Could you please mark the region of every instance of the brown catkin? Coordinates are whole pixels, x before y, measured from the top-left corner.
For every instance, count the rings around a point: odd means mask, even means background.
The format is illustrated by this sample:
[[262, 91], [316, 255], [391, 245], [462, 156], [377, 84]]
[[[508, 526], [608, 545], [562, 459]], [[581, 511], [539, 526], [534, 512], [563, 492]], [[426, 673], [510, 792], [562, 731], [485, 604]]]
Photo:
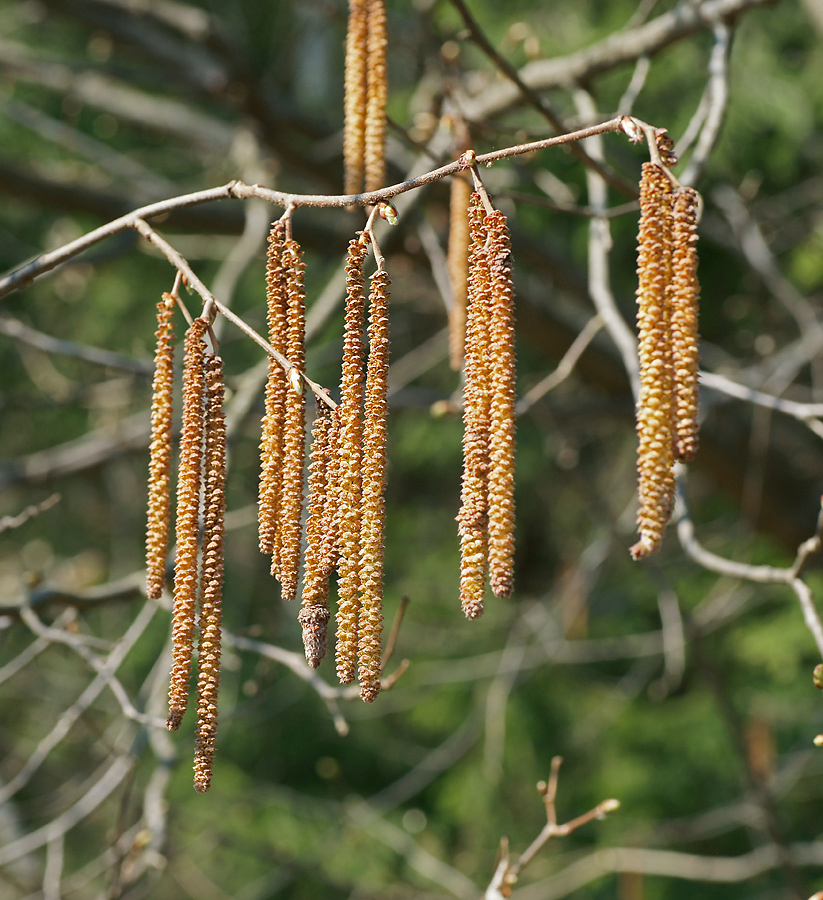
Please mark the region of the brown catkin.
[[470, 250], [465, 360], [463, 457], [464, 461], [460, 511], [458, 515], [458, 530], [461, 541], [461, 562], [460, 595], [463, 612], [468, 618], [476, 618], [482, 614], [486, 576], [488, 567], [488, 474], [489, 454], [490, 376], [488, 368], [489, 314], [490, 285], [489, 278], [489, 263], [486, 247], [487, 234], [479, 195], [472, 193], [469, 206]]
[[323, 516], [324, 526], [320, 560], [322, 573], [328, 577], [338, 566], [339, 558], [338, 539], [339, 517], [339, 487], [341, 407], [339, 405], [333, 410], [328, 446], [327, 483]]
[[697, 277], [697, 224], [699, 196], [694, 189], [687, 187], [677, 191], [674, 200], [672, 235], [671, 287], [671, 333], [675, 404], [675, 456], [679, 461], [688, 462], [694, 458], [698, 444], [697, 412], [699, 355], [698, 350], [698, 313], [699, 283]]
[[665, 528], [673, 508], [675, 484], [673, 470], [673, 392], [669, 297], [669, 286], [671, 271], [671, 184], [663, 170], [653, 163], [644, 163], [640, 187], [641, 214], [638, 236], [638, 349], [640, 369], [640, 391], [637, 408], [639, 506], [637, 521], [640, 539], [630, 550], [633, 559], [643, 558], [659, 549]]
[[[258, 507], [259, 541], [261, 552], [273, 556], [273, 568], [279, 572], [279, 560], [275, 552], [275, 541], [277, 529], [277, 508], [280, 492], [282, 439], [286, 397], [288, 387], [286, 373], [278, 362], [270, 358], [265, 400], [265, 410], [261, 430], [260, 454], [261, 464]], [[268, 240], [266, 281], [267, 285], [267, 318], [269, 341], [276, 350], [286, 356], [287, 325], [287, 305], [286, 272], [283, 257], [285, 246], [285, 225], [281, 220], [273, 225]]]
[[389, 358], [388, 306], [390, 279], [386, 271], [379, 271], [372, 277], [369, 301], [370, 307], [369, 346], [365, 398], [360, 535], [361, 598], [358, 625], [358, 669], [362, 700], [372, 702], [380, 691], [383, 582], [383, 565], [385, 510], [387, 397]]
[[298, 581], [301, 538], [301, 521], [303, 498], [303, 475], [305, 452], [305, 399], [299, 374], [305, 369], [305, 314], [304, 265], [297, 241], [288, 240], [285, 247], [284, 258], [287, 271], [287, 331], [286, 356], [292, 365], [286, 396], [283, 438], [281, 488], [278, 505], [278, 526], [279, 572], [273, 568], [273, 574], [280, 579], [283, 600], [288, 602], [296, 597]]
[[349, 17], [346, 43], [344, 117], [344, 189], [346, 194], [359, 193], [363, 188], [365, 155], [367, 91], [368, 23], [368, 0], [349, 0]]
[[359, 607], [360, 569], [359, 543], [361, 492], [361, 470], [363, 427], [362, 413], [364, 369], [364, 353], [363, 330], [365, 299], [363, 266], [368, 250], [367, 238], [363, 234], [349, 243], [346, 273], [347, 290], [343, 357], [341, 375], [340, 432], [337, 498], [338, 502], [337, 530], [338, 536], [338, 585], [339, 603], [337, 615], [336, 662], [338, 678], [344, 683], [351, 683], [355, 676], [357, 651], [357, 627]]
[[456, 176], [452, 179], [450, 193], [450, 219], [447, 262], [451, 292], [452, 304], [449, 311], [449, 341], [450, 363], [453, 370], [459, 371], [463, 365], [465, 341], [470, 242], [468, 209], [472, 191], [470, 181], [464, 176]]
[[172, 441], [172, 397], [174, 377], [173, 362], [173, 316], [176, 298], [165, 292], [157, 308], [157, 319], [155, 365], [152, 393], [147, 535], [146, 540], [146, 588], [148, 598], [156, 600], [160, 598], [164, 586], [170, 523], [170, 492]]
[[204, 430], [203, 404], [205, 387], [204, 346], [203, 340], [207, 329], [207, 321], [197, 317], [188, 329], [184, 344], [183, 409], [177, 496], [176, 551], [173, 609], [173, 629], [172, 634], [173, 654], [169, 701], [168, 729], [174, 730], [178, 728], [187, 707], [195, 624], [195, 611], [198, 574], [198, 537], [201, 470]]
[[318, 403], [317, 413], [313, 424], [308, 483], [308, 513], [306, 527], [306, 543], [302, 603], [302, 608], [297, 618], [301, 623], [306, 660], [311, 667], [317, 668], [327, 653], [327, 624], [330, 616], [328, 604], [329, 584], [329, 572], [323, 569], [323, 543], [326, 526], [325, 517], [328, 487], [329, 447], [332, 430], [332, 411], [324, 404]]
[[224, 389], [223, 360], [216, 355], [206, 361], [206, 424], [205, 429], [203, 558], [200, 590], [199, 617], [197, 716], [195, 739], [194, 786], [198, 792], [208, 791], [211, 782], [217, 729], [217, 708], [221, 651], [221, 599], [224, 571], [226, 450], [225, 416], [223, 411]]
[[489, 569], [492, 592], [499, 597], [510, 597], [513, 589], [514, 541], [515, 387], [515, 351], [514, 298], [511, 271], [511, 252], [509, 232], [505, 216], [498, 210], [484, 219], [488, 234], [488, 251], [491, 291], [488, 356], [492, 393], [490, 406], [488, 500]]
[[385, 146], [387, 119], [386, 111], [388, 90], [386, 57], [387, 53], [387, 22], [385, 0], [368, 0], [367, 19], [367, 98], [366, 106], [364, 162], [365, 166], [365, 191], [377, 190], [385, 185], [386, 170], [385, 163]]

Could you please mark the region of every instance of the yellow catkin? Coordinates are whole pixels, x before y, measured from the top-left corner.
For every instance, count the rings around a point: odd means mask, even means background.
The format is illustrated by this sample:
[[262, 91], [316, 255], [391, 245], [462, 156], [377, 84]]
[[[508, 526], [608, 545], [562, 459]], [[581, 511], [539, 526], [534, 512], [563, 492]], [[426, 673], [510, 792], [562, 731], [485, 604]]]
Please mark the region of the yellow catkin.
[[301, 382], [296, 375], [305, 369], [305, 314], [304, 265], [298, 243], [290, 239], [285, 245], [284, 258], [287, 271], [287, 333], [286, 356], [294, 367], [290, 376], [286, 397], [283, 439], [281, 487], [278, 505], [278, 533], [276, 541], [279, 549], [279, 572], [273, 568], [273, 574], [280, 579], [283, 600], [288, 602], [296, 597], [298, 581], [301, 539], [301, 521], [303, 498], [303, 475], [305, 451], [305, 400]]
[[157, 308], [157, 319], [155, 365], [152, 394], [150, 456], [148, 494], [148, 515], [146, 545], [146, 589], [149, 599], [160, 599], [164, 585], [170, 522], [170, 491], [172, 440], [172, 397], [174, 377], [173, 360], [173, 315], [176, 301], [172, 295], [165, 293]]
[[476, 618], [483, 613], [483, 602], [488, 562], [488, 497], [487, 488], [489, 453], [490, 376], [488, 368], [489, 314], [490, 285], [488, 256], [486, 250], [487, 235], [479, 196], [472, 193], [469, 207], [470, 247], [467, 320], [465, 351], [464, 418], [463, 453], [464, 461], [460, 511], [458, 517], [461, 553], [460, 598], [463, 611], [468, 618]]
[[[281, 458], [283, 426], [287, 388], [286, 373], [278, 362], [270, 358], [265, 401], [265, 412], [262, 423], [260, 449], [261, 467], [259, 487], [258, 514], [259, 543], [261, 552], [271, 556], [275, 555], [275, 540], [277, 528], [277, 507], [280, 490]], [[274, 348], [285, 355], [287, 334], [286, 319], [287, 300], [286, 285], [286, 272], [283, 260], [285, 244], [285, 225], [280, 220], [272, 227], [268, 240], [266, 283], [267, 287], [267, 320], [269, 341]], [[275, 556], [272, 566], [279, 572], [279, 561]]]
[[471, 184], [467, 178], [460, 176], [452, 178], [450, 196], [450, 222], [448, 244], [447, 266], [450, 280], [452, 304], [449, 311], [449, 346], [451, 367], [456, 371], [460, 370], [463, 364], [465, 340], [470, 241], [468, 208], [471, 195]]
[[637, 408], [639, 510], [637, 520], [640, 539], [630, 550], [633, 559], [643, 558], [659, 549], [665, 528], [673, 508], [675, 484], [673, 470], [673, 393], [669, 297], [669, 286], [671, 271], [671, 185], [663, 170], [655, 164], [644, 163], [640, 187], [641, 215], [638, 236], [638, 348], [640, 371], [640, 391]]
[[688, 462], [694, 458], [698, 444], [697, 412], [699, 355], [698, 350], [698, 311], [699, 285], [697, 277], [697, 224], [699, 196], [695, 190], [687, 187], [678, 191], [674, 199], [672, 235], [671, 290], [671, 331], [675, 400], [675, 455], [678, 460]]
[[208, 791], [211, 782], [217, 729], [217, 708], [221, 651], [221, 599], [224, 570], [226, 445], [225, 415], [223, 411], [224, 389], [223, 363], [221, 357], [213, 356], [206, 361], [206, 424], [205, 428], [203, 558], [200, 590], [199, 617], [197, 716], [195, 737], [194, 786], [198, 792]]
[[183, 410], [177, 497], [176, 544], [172, 639], [173, 653], [167, 726], [171, 731], [178, 728], [187, 707], [195, 622], [195, 611], [198, 574], [198, 540], [202, 445], [204, 432], [203, 404], [205, 387], [204, 346], [203, 339], [207, 329], [207, 321], [197, 317], [188, 329], [184, 344]]
[[513, 589], [514, 541], [515, 387], [515, 351], [514, 298], [511, 271], [511, 249], [506, 217], [496, 210], [484, 220], [489, 235], [488, 252], [491, 293], [489, 333], [489, 371], [492, 389], [489, 431], [488, 525], [490, 585], [497, 597], [509, 597]]
[[385, 148], [387, 117], [386, 112], [388, 89], [386, 57], [387, 53], [387, 22], [385, 0], [368, 0], [367, 19], [367, 100], [366, 104], [364, 160], [365, 164], [365, 191], [377, 190], [385, 185], [386, 172], [385, 161]]
[[368, 0], [350, 0], [346, 48], [345, 72], [344, 125], [344, 189], [347, 194], [359, 193], [363, 188], [365, 156], [367, 92], [368, 20]]
[[317, 668], [327, 653], [327, 626], [330, 615], [328, 603], [329, 585], [329, 572], [323, 569], [323, 544], [326, 526], [325, 515], [327, 507], [329, 448], [332, 431], [332, 412], [323, 404], [318, 404], [317, 414], [313, 425], [308, 484], [308, 513], [306, 527], [306, 543], [302, 603], [302, 608], [298, 616], [302, 631], [306, 660], [311, 667]]
[[360, 566], [359, 546], [363, 420], [362, 415], [364, 368], [364, 351], [363, 330], [365, 302], [363, 265], [368, 251], [367, 239], [362, 235], [349, 243], [346, 273], [347, 290], [343, 357], [341, 377], [340, 432], [337, 498], [338, 502], [337, 528], [338, 538], [338, 585], [339, 603], [337, 615], [336, 662], [338, 678], [344, 683], [351, 683], [355, 677], [357, 650], [357, 625], [359, 608]]
[[341, 406], [338, 405], [333, 412], [328, 446], [327, 483], [323, 516], [324, 526], [320, 560], [321, 570], [327, 578], [337, 568], [339, 560], [338, 539], [339, 517], [339, 491]]
[[372, 702], [380, 691], [383, 582], [383, 565], [385, 510], [387, 396], [389, 357], [388, 307], [390, 279], [386, 271], [379, 271], [372, 277], [370, 295], [369, 351], [366, 381], [362, 478], [362, 506], [360, 528], [361, 599], [358, 624], [358, 669], [362, 700]]

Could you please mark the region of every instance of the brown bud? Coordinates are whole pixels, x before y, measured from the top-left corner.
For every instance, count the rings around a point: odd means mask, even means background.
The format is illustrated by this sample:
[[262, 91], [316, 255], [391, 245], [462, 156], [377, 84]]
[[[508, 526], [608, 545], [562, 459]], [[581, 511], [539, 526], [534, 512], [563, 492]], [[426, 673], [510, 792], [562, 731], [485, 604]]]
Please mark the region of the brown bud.
[[147, 584], [147, 596], [151, 599], [160, 599], [164, 585], [170, 522], [170, 490], [172, 443], [172, 397], [174, 376], [173, 363], [173, 318], [175, 299], [171, 294], [165, 293], [157, 308], [157, 320], [155, 366], [152, 394], [151, 419], [151, 434], [148, 497], [148, 517], [146, 542]]

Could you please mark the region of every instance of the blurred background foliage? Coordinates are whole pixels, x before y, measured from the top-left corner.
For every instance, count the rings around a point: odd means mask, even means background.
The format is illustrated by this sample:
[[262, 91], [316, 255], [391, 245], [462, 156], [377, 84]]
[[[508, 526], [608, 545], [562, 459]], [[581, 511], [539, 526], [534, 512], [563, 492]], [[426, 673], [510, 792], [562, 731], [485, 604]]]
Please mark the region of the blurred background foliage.
[[[392, 375], [386, 563], [386, 620], [410, 599], [390, 669], [407, 657], [409, 670], [371, 706], [343, 699], [346, 736], [310, 683], [251, 645], [226, 647], [216, 770], [211, 793], [197, 796], [191, 788], [191, 721], [174, 738], [126, 719], [109, 689], [82, 707], [92, 670], [69, 645], [35, 638], [17, 611], [29, 599], [43, 622], [107, 654], [144, 612], [148, 619], [117, 673], [136, 709], [163, 716], [169, 616], [132, 590], [99, 605], [75, 602], [141, 572], [154, 305], [174, 279], [168, 264], [132, 234], [118, 235], [0, 302], [0, 515], [11, 515], [58, 492], [60, 503], [0, 537], [0, 788], [13, 782], [45, 736], [79, 702], [77, 721], [28, 781], [0, 807], [0, 893], [5, 897], [211, 898], [479, 897], [491, 877], [501, 836], [521, 853], [546, 821], [536, 784], [563, 755], [558, 810], [561, 822], [615, 796], [621, 810], [550, 845], [529, 867], [513, 895], [522, 898], [804, 898], [821, 887], [820, 810], [823, 763], [811, 743], [823, 720], [811, 677], [816, 651], [791, 591], [716, 575], [691, 562], [672, 533], [657, 560], [631, 563], [634, 502], [634, 425], [630, 384], [611, 339], [598, 334], [567, 381], [532, 405], [518, 420], [518, 584], [512, 602], [490, 600], [482, 620], [465, 622], [457, 603], [460, 458], [459, 378], [446, 363], [445, 306], [438, 288], [448, 217], [447, 184], [421, 190], [384, 245], [392, 278]], [[8, 270], [144, 203], [240, 179], [290, 191], [337, 193], [342, 182], [342, 79], [346, 8], [340, 0], [262, 3], [257, 0], [0, 0], [0, 269]], [[761, 3], [730, 20], [729, 99], [722, 130], [698, 184], [707, 204], [700, 233], [704, 367], [790, 399], [821, 402], [820, 343], [796, 364], [804, 332], [784, 298], [796, 298], [818, 323], [823, 266], [823, 61], [818, 2]], [[700, 451], [687, 490], [700, 540], [719, 555], [785, 567], [814, 527], [821, 488], [821, 438], [793, 419], [706, 390]], [[586, 169], [561, 148], [496, 166], [483, 174], [513, 228], [520, 395], [550, 373], [594, 311], [587, 287]], [[428, 142], [440, 140], [437, 159], [453, 159], [443, 114], [503, 83], [447, 0], [390, 1], [390, 181], [402, 180]], [[229, 324], [221, 333], [234, 411], [224, 607], [226, 626], [235, 637], [302, 652], [294, 609], [283, 609], [254, 533], [261, 352]], [[694, 5], [690, 2], [471, 0], [470, 8], [493, 45], [517, 67], [573, 53]], [[263, 239], [274, 209], [230, 201], [187, 209], [154, 222], [215, 292], [258, 330], [264, 328]], [[342, 329], [337, 272], [362, 213], [301, 209], [294, 216], [294, 235], [305, 247], [312, 336], [307, 365], [315, 381], [337, 385]], [[631, 112], [680, 138], [701, 102], [713, 40], [703, 26], [655, 52]], [[628, 323], [634, 318], [636, 207], [612, 218], [611, 278], [616, 302]], [[515, 104], [504, 113], [468, 123], [478, 153], [552, 133], [537, 113]], [[652, 850], [747, 859], [774, 848], [812, 848], [728, 879], [668, 868]], [[602, 120], [615, 114], [636, 68], [624, 62], [583, 82]], [[92, 791], [113, 758], [128, 759], [125, 777], [61, 838], [47, 830]], [[636, 183], [645, 151], [612, 134], [603, 140], [608, 166]], [[770, 251], [774, 278], [753, 266], [743, 240], [755, 224]], [[570, 85], [543, 94], [570, 126], [581, 121]], [[608, 846], [650, 851], [631, 866], [593, 855]], [[99, 366], [82, 358], [84, 347], [120, 355]], [[24, 855], [7, 851], [30, 834], [43, 834]], [[823, 581], [814, 571], [808, 581], [820, 599]], [[611, 188], [612, 207], [633, 200]]]

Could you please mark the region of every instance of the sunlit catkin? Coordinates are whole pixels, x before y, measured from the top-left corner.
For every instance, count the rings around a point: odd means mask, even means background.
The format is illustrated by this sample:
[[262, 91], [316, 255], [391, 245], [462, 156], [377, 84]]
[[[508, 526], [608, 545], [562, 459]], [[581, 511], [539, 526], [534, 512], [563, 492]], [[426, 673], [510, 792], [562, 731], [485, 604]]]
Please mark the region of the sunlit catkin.
[[294, 368], [290, 372], [286, 398], [283, 436], [281, 488], [278, 500], [278, 532], [276, 540], [279, 551], [279, 571], [273, 568], [273, 574], [280, 579], [283, 600], [288, 602], [296, 597], [298, 581], [301, 538], [301, 521], [303, 498], [303, 475], [305, 451], [305, 401], [302, 382], [299, 375], [305, 369], [305, 311], [304, 266], [299, 245], [290, 239], [285, 245], [284, 260], [287, 272], [287, 329], [286, 356]]
[[514, 544], [515, 386], [515, 353], [514, 298], [511, 271], [511, 251], [509, 233], [505, 216], [498, 210], [484, 219], [488, 234], [488, 256], [490, 287], [489, 344], [488, 349], [491, 392], [489, 427], [488, 526], [490, 583], [493, 593], [500, 598], [511, 596], [513, 588]]
[[317, 414], [313, 425], [308, 484], [308, 513], [306, 527], [306, 543], [302, 603], [302, 608], [298, 616], [301, 625], [306, 659], [309, 665], [316, 668], [325, 656], [327, 649], [327, 626], [330, 615], [328, 603], [329, 585], [329, 572], [323, 569], [323, 543], [328, 524], [326, 520], [330, 439], [332, 432], [332, 411], [323, 404], [318, 404]]
[[468, 208], [471, 195], [471, 185], [467, 178], [456, 175], [451, 181], [450, 212], [447, 264], [451, 289], [452, 304], [449, 310], [449, 347], [451, 368], [457, 371], [463, 366], [465, 340], [470, 241]]
[[354, 194], [363, 190], [366, 132], [368, 31], [368, 0], [349, 0], [349, 16], [346, 42], [344, 116], [344, 189], [346, 194]]
[[482, 614], [488, 562], [488, 494], [489, 432], [491, 394], [488, 353], [489, 349], [490, 296], [489, 263], [486, 247], [487, 235], [479, 196], [472, 193], [469, 207], [470, 251], [465, 355], [463, 465], [461, 507], [458, 517], [458, 530], [461, 541], [460, 599], [463, 611], [468, 618], [476, 618]]
[[698, 309], [699, 287], [697, 276], [697, 225], [699, 196], [694, 189], [686, 187], [677, 192], [674, 199], [672, 234], [671, 289], [671, 332], [675, 403], [675, 455], [678, 460], [687, 462], [695, 458], [698, 442], [697, 412], [699, 355], [698, 350]]
[[360, 530], [361, 470], [363, 431], [362, 409], [364, 372], [364, 347], [363, 332], [365, 301], [363, 265], [368, 251], [367, 237], [360, 235], [359, 239], [350, 240], [346, 265], [347, 290], [343, 355], [341, 379], [340, 430], [338, 480], [338, 583], [339, 605], [337, 614], [336, 661], [338, 678], [344, 683], [351, 683], [355, 677], [357, 652], [360, 572], [359, 535]]
[[[282, 439], [287, 389], [286, 373], [278, 362], [270, 358], [265, 398], [265, 412], [261, 427], [260, 460], [261, 465], [258, 506], [259, 542], [261, 552], [274, 556], [277, 525], [277, 506], [280, 492]], [[279, 220], [272, 228], [268, 240], [266, 281], [267, 289], [267, 318], [269, 343], [282, 354], [286, 355], [287, 325], [287, 305], [286, 272], [283, 257], [285, 246], [285, 224]], [[279, 560], [276, 556], [273, 560], [273, 568], [279, 572]]]
[[207, 321], [197, 317], [188, 329], [184, 344], [183, 411], [177, 496], [176, 547], [172, 634], [173, 654], [169, 701], [168, 729], [174, 730], [178, 728], [187, 707], [195, 624], [195, 610], [198, 576], [198, 538], [202, 448], [204, 432], [204, 411], [205, 372], [204, 363], [205, 347], [203, 341], [207, 328]]
[[198, 792], [208, 791], [211, 782], [217, 729], [217, 708], [221, 651], [221, 599], [224, 569], [226, 446], [225, 416], [223, 411], [224, 389], [223, 363], [221, 357], [211, 356], [206, 363], [204, 482], [204, 511], [202, 563], [199, 608], [197, 715], [195, 738], [194, 785]]
[[386, 110], [388, 89], [386, 57], [387, 53], [387, 24], [385, 0], [368, 0], [367, 25], [367, 98], [366, 106], [364, 160], [365, 164], [365, 191], [377, 190], [385, 185], [385, 145], [387, 118]]
[[640, 539], [630, 550], [634, 559], [644, 558], [660, 548], [665, 528], [673, 508], [675, 484], [673, 470], [673, 391], [669, 296], [669, 285], [671, 274], [671, 185], [663, 170], [653, 163], [644, 163], [640, 187], [641, 212], [638, 239], [638, 348], [640, 371], [640, 391], [637, 408], [639, 507], [637, 521]]
[[380, 690], [383, 581], [383, 565], [385, 510], [387, 396], [389, 357], [388, 307], [390, 279], [386, 271], [379, 271], [372, 277], [370, 295], [369, 353], [367, 367], [364, 422], [360, 538], [361, 596], [358, 626], [358, 670], [362, 700], [372, 703]]
[[147, 536], [146, 541], [146, 581], [147, 597], [155, 600], [161, 597], [164, 585], [170, 522], [170, 487], [172, 444], [172, 395], [174, 378], [173, 361], [173, 318], [175, 299], [171, 294], [165, 293], [157, 308], [157, 318], [155, 366], [152, 393]]

